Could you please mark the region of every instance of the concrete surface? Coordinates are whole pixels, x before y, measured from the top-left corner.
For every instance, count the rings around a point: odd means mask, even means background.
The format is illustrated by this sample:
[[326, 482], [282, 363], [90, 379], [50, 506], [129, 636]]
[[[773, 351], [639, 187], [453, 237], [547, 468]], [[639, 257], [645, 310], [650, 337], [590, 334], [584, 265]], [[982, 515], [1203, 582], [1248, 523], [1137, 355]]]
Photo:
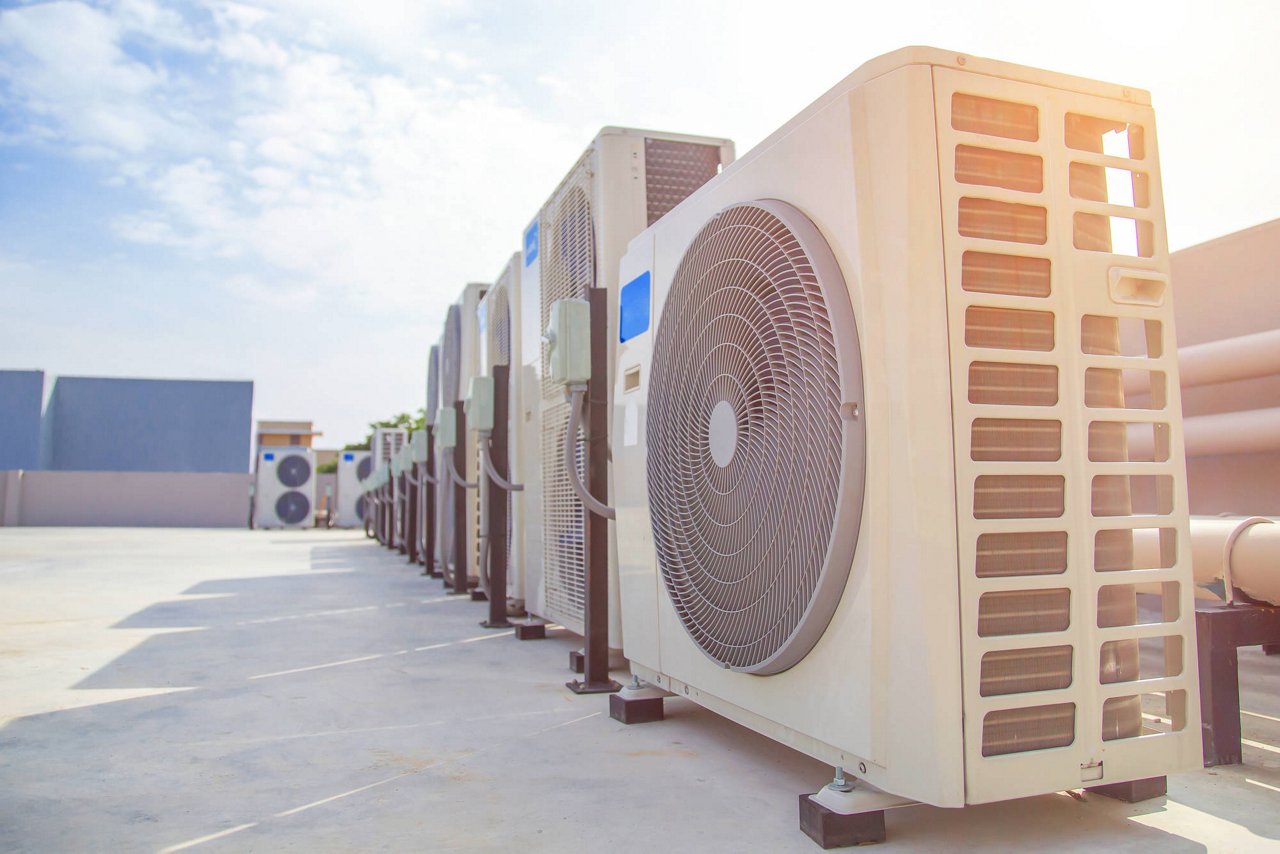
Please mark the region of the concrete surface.
[[[608, 718], [605, 698], [573, 696], [563, 686], [571, 637], [524, 643], [477, 626], [485, 607], [455, 597], [358, 533], [18, 528], [0, 533], [0, 851], [428, 851], [811, 852], [820, 850], [797, 830], [797, 794], [824, 784], [830, 769], [681, 700], [669, 700], [667, 721], [626, 728]], [[886, 851], [1255, 851], [1280, 848], [1280, 661], [1248, 649], [1241, 654], [1247, 765], [1175, 776], [1168, 798], [1131, 806], [1097, 796], [1051, 795], [961, 810], [909, 807], [889, 812]]]
[[248, 522], [250, 473], [95, 471], [25, 471], [3, 473], [0, 524], [29, 526], [244, 527]]

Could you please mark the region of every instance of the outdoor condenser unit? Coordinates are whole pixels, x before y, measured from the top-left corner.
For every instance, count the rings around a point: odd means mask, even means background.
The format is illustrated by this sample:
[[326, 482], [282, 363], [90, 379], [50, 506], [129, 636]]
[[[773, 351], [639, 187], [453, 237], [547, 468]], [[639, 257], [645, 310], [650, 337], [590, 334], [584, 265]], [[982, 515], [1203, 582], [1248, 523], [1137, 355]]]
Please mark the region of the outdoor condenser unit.
[[[546, 375], [546, 331], [553, 302], [568, 298], [586, 298], [591, 287], [616, 291], [618, 263], [630, 239], [654, 223], [733, 160], [732, 142], [722, 139], [609, 127], [602, 129], [525, 231], [519, 307], [519, 394], [522, 410], [513, 477], [522, 483], [523, 561], [526, 610], [582, 634], [585, 589], [584, 508], [572, 489], [564, 464], [564, 440], [570, 411], [561, 386]], [[611, 644], [616, 649], [621, 643], [617, 615], [615, 548], [610, 536]], [[575, 465], [583, 465], [584, 447], [579, 438]], [[612, 338], [609, 359], [610, 376], [614, 365]]]
[[258, 454], [254, 510], [254, 528], [293, 528], [312, 527], [315, 502], [315, 466], [313, 450], [303, 447], [288, 446], [260, 448]]
[[[622, 264], [612, 451], [625, 652], [638, 676], [905, 798], [952, 807], [1157, 776], [1199, 766], [1201, 742], [1180, 398], [1154, 115], [1147, 92], [931, 49], [910, 47], [864, 65], [632, 242]], [[1158, 538], [1154, 557], [1134, 558], [1137, 534]]]
[[[519, 315], [520, 286], [522, 265], [520, 253], [514, 253], [493, 286], [479, 302], [477, 312], [481, 367], [483, 375], [492, 376], [495, 366], [509, 367], [507, 445], [509, 472], [518, 472], [521, 436], [517, 414], [522, 412], [521, 404], [518, 359], [512, 360], [512, 354], [520, 352], [520, 329], [511, 321]], [[522, 492], [507, 492], [507, 529], [505, 533], [489, 530], [489, 537], [505, 536], [507, 560], [507, 597], [518, 607], [522, 607], [524, 598], [523, 555]], [[481, 513], [487, 506], [489, 491], [495, 488], [487, 477], [481, 476], [479, 491]]]
[[339, 454], [337, 473], [337, 500], [338, 510], [336, 518], [336, 526], [344, 528], [354, 528], [364, 525], [364, 497], [362, 493], [361, 482], [369, 476], [373, 469], [373, 461], [371, 451], [344, 451]]
[[[480, 338], [477, 323], [477, 307], [489, 285], [471, 282], [464, 289], [457, 303], [449, 307], [440, 349], [441, 381], [439, 407], [452, 407], [465, 397], [470, 381], [480, 370]], [[437, 478], [437, 503], [440, 519], [437, 539], [443, 567], [452, 567], [454, 559], [454, 487], [442, 462], [437, 470], [444, 475]], [[479, 500], [475, 489], [467, 489], [465, 510], [466, 550], [468, 579], [478, 582], [479, 524]], [[477, 453], [472, 430], [457, 438], [465, 444], [465, 471], [457, 472], [466, 482], [473, 483], [477, 480]], [[461, 413], [462, 405], [456, 405], [456, 410]]]

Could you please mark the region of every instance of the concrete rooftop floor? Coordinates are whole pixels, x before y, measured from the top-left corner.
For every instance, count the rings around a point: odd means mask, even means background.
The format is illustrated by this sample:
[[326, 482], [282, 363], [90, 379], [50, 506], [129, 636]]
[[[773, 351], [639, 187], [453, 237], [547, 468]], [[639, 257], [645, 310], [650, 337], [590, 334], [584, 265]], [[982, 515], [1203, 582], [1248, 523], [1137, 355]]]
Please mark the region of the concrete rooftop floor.
[[[478, 627], [484, 606], [445, 596], [440, 585], [357, 533], [0, 528], [0, 851], [367, 850], [810, 852], [820, 850], [798, 831], [796, 796], [826, 783], [831, 769], [677, 698], [668, 701], [666, 722], [625, 728], [608, 717], [605, 697], [575, 697], [564, 688], [571, 635], [524, 643]], [[1280, 660], [1241, 650], [1245, 765], [1171, 777], [1168, 798], [1131, 806], [1098, 796], [1051, 795], [960, 810], [915, 806], [889, 812], [886, 851], [1254, 851], [1280, 848]]]

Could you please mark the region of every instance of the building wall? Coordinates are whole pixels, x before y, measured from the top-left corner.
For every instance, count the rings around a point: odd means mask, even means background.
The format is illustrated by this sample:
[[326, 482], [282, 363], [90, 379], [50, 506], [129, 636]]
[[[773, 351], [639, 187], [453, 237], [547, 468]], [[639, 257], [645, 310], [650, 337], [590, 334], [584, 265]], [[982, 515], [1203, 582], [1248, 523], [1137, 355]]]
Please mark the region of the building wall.
[[238, 473], [47, 471], [1, 472], [0, 523], [6, 525], [43, 526], [202, 527], [243, 527], [248, 525], [250, 474]]
[[40, 467], [41, 412], [43, 401], [44, 375], [42, 371], [22, 371], [2, 370], [0, 374], [0, 470], [17, 469], [34, 469]]
[[[1180, 348], [1280, 328], [1280, 219], [1171, 253], [1171, 270], [1177, 341]], [[1198, 515], [1232, 514], [1280, 516], [1280, 452], [1197, 457], [1188, 459], [1188, 483], [1191, 513]], [[1280, 407], [1280, 375], [1182, 389], [1183, 417]]]
[[59, 377], [55, 382], [45, 414], [46, 444], [44, 451], [46, 468], [64, 471], [167, 472], [247, 472], [250, 458], [252, 381], [157, 380], [75, 377]]

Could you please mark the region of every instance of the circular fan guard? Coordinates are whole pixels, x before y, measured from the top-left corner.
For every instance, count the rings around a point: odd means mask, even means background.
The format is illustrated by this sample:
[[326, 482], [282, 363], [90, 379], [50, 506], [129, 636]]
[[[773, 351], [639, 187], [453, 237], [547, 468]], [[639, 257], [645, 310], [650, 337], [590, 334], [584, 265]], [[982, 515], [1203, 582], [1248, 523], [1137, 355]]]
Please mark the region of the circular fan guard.
[[441, 357], [441, 406], [453, 406], [461, 397], [460, 381], [461, 361], [461, 347], [460, 310], [457, 305], [451, 305], [447, 311]]
[[729, 207], [708, 222], [687, 249], [664, 302], [654, 344], [647, 412], [649, 501], [658, 559], [665, 586], [685, 629], [708, 656], [724, 667], [762, 675], [780, 672], [799, 662], [819, 639], [833, 615], [850, 570], [861, 515], [866, 439], [857, 409], [862, 399], [860, 349], [851, 304], [838, 263], [817, 228], [793, 206], [771, 200]]
[[276, 516], [286, 524], [298, 524], [304, 521], [310, 511], [310, 502], [303, 493], [296, 491], [288, 491], [279, 496], [275, 506]]
[[306, 458], [300, 455], [290, 455], [281, 460], [277, 465], [276, 472], [279, 481], [286, 487], [295, 488], [305, 483], [311, 475], [311, 467]]
[[372, 471], [373, 465], [373, 460], [371, 455], [362, 457], [357, 464], [356, 473], [357, 480], [362, 481], [368, 478]]

